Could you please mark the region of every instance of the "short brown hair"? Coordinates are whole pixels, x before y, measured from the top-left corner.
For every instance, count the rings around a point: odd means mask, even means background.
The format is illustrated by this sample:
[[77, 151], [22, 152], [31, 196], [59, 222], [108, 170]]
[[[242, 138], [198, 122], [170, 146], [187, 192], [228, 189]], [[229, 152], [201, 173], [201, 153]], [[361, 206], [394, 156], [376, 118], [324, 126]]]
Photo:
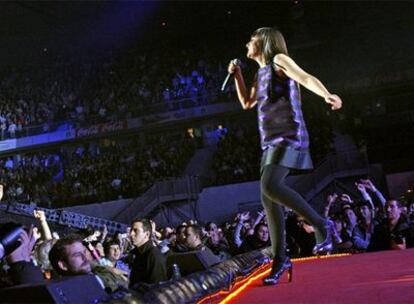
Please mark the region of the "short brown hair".
[[62, 238], [57, 241], [52, 248], [49, 253], [49, 259], [52, 266], [54, 270], [58, 272], [60, 274], [65, 274], [65, 270], [64, 272], [59, 266], [58, 263], [62, 260], [66, 261], [67, 259], [66, 248], [65, 249], [66, 246], [71, 245], [77, 242], [78, 242], [82, 243], [82, 240], [80, 236], [76, 235], [69, 235], [67, 236]]

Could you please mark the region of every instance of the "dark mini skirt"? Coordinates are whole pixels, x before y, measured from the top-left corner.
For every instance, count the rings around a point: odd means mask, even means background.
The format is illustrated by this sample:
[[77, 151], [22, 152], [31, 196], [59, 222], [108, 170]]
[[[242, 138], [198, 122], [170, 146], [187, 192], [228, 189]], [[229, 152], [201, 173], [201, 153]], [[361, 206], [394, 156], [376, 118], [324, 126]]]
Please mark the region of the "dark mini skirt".
[[278, 165], [293, 169], [302, 170], [306, 170], [313, 169], [313, 163], [310, 155], [309, 150], [298, 150], [291, 147], [278, 146], [274, 146], [267, 149], [263, 151], [261, 163], [261, 172], [265, 166], [271, 164]]

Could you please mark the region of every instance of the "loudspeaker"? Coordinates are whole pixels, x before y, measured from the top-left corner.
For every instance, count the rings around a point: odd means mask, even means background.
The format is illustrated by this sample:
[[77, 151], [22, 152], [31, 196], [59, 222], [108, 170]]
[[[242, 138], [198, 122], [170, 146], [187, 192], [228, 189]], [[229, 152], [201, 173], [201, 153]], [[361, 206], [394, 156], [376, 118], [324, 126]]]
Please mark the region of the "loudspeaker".
[[70, 303], [74, 303], [78, 304], [83, 303], [91, 303], [99, 299], [104, 299], [107, 295], [107, 294], [94, 275], [80, 275], [51, 281], [45, 284], [26, 284], [4, 289], [0, 289], [0, 302], [5, 303], [60, 303], [65, 304]]
[[167, 263], [168, 277], [172, 277], [172, 265], [176, 263], [179, 267], [181, 275], [183, 276], [199, 271], [205, 270], [214, 265], [220, 262], [220, 258], [215, 255], [208, 248], [205, 250], [201, 250], [182, 253], [177, 253], [171, 254], [167, 256]]

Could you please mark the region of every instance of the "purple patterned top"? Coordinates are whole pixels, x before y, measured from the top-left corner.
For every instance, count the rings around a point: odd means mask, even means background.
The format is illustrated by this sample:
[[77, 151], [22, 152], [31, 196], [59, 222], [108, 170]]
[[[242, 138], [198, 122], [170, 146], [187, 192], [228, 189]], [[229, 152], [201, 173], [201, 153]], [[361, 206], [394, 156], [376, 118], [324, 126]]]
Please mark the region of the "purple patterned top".
[[274, 67], [275, 71], [271, 72], [272, 65], [268, 65], [258, 70], [257, 83], [257, 91], [256, 96], [258, 104], [258, 119], [262, 150], [264, 151], [271, 147], [289, 147], [295, 150], [301, 151], [308, 150], [309, 144], [309, 139], [301, 108], [301, 99], [299, 89], [297, 83], [280, 72], [277, 66]]

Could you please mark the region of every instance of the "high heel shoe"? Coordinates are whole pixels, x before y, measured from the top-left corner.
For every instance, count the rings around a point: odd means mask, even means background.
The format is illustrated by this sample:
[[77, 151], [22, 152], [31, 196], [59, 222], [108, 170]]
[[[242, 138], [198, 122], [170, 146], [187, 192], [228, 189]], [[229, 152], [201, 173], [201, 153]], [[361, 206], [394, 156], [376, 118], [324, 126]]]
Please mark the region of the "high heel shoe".
[[263, 283], [266, 285], [276, 285], [279, 281], [280, 277], [282, 276], [285, 271], [288, 271], [288, 281], [292, 283], [293, 275], [293, 265], [288, 257], [287, 257], [282, 264], [277, 265], [276, 267], [272, 267], [272, 270], [270, 275], [263, 279]]
[[325, 225], [326, 233], [326, 237], [324, 241], [315, 245], [313, 249], [313, 254], [316, 255], [320, 255], [325, 253], [329, 254], [332, 250], [333, 248], [333, 244], [332, 235], [334, 235], [335, 230], [334, 223], [330, 220], [328, 220]]

